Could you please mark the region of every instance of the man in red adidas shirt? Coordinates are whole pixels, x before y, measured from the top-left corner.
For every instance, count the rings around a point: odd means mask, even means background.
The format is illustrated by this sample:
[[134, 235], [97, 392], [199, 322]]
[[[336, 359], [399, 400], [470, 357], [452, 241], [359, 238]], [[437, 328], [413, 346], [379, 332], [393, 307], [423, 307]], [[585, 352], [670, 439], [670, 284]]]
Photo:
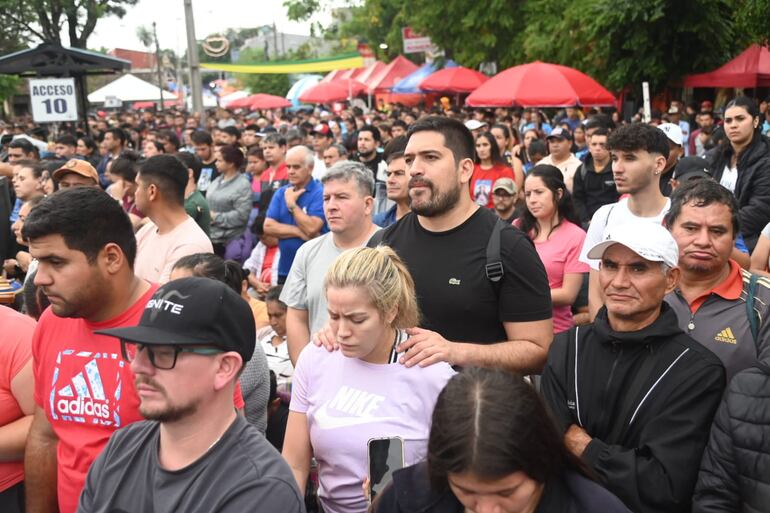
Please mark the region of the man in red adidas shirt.
[[95, 330], [136, 324], [157, 287], [137, 278], [133, 272], [136, 243], [131, 223], [118, 203], [98, 188], [74, 188], [60, 191], [45, 199], [26, 220], [23, 234], [30, 242], [30, 254], [40, 262], [34, 282], [48, 296], [51, 306], [41, 317], [33, 339], [33, 361], [36, 409], [28, 440], [25, 458], [27, 501], [27, 512], [74, 512], [89, 466], [105, 445], [114, 430], [141, 419], [132, 373], [120, 357], [119, 343], [113, 338], [94, 334]]
[[90, 465], [102, 450], [115, 430], [142, 419], [132, 373], [121, 357], [119, 341], [111, 337], [93, 334], [96, 330], [137, 325], [147, 302], [158, 287], [135, 276], [133, 272], [136, 243], [131, 223], [119, 204], [98, 188], [73, 188], [60, 191], [45, 199], [26, 220], [23, 233], [30, 242], [30, 254], [40, 262], [34, 282], [48, 296], [51, 306], [41, 317], [32, 342], [36, 408], [25, 454], [27, 511], [31, 513], [74, 513]]

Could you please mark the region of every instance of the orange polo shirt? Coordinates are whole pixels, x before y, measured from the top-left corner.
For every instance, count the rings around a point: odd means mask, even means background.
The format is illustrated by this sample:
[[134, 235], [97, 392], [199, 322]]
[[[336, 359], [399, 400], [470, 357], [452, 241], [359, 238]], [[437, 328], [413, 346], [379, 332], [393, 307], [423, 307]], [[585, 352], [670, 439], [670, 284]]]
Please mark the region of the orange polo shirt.
[[694, 314], [705, 301], [712, 293], [718, 295], [724, 299], [729, 300], [738, 300], [743, 290], [743, 280], [741, 272], [741, 268], [736, 261], [729, 259], [730, 271], [726, 279], [717, 285], [711, 290], [699, 296], [689, 304], [692, 313]]

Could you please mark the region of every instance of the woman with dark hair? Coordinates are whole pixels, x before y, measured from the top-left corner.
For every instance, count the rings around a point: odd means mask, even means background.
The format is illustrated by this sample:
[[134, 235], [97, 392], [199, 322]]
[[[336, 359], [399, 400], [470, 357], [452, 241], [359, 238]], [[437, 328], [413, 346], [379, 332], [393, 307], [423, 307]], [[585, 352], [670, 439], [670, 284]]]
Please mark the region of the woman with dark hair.
[[377, 513], [462, 513], [467, 511], [509, 513], [629, 513], [628, 509], [615, 496], [588, 477], [589, 472], [579, 459], [568, 451], [536, 391], [519, 376], [500, 370], [470, 368], [453, 377], [439, 395], [433, 414], [426, 461], [395, 472], [391, 483], [374, 502], [371, 510]]
[[219, 174], [208, 187], [206, 197], [211, 213], [210, 237], [216, 254], [224, 256], [227, 244], [241, 236], [246, 229], [252, 205], [252, 195], [251, 184], [241, 171], [244, 161], [244, 155], [240, 148], [232, 145], [222, 145], [217, 152], [216, 166]]
[[507, 162], [508, 166], [512, 168], [515, 176], [514, 180], [517, 186], [518, 190], [522, 190], [524, 179], [523, 163], [519, 157], [513, 153], [513, 148], [517, 141], [508, 125], [504, 124], [493, 124], [489, 132], [494, 136], [503, 159]]
[[725, 110], [724, 123], [724, 130], [729, 142], [714, 154], [710, 163], [710, 169], [715, 180], [735, 194], [739, 204], [739, 215], [741, 223], [741, 233], [750, 252], [754, 250], [760, 233], [770, 220], [770, 140], [761, 135], [759, 110], [754, 100], [744, 96], [739, 96], [728, 103]]
[[77, 140], [76, 155], [87, 161], [93, 166], [95, 167], [99, 164], [100, 158], [97, 144], [89, 137], [81, 137]]
[[494, 209], [492, 194], [495, 181], [500, 178], [505, 177], [515, 180], [514, 172], [506, 163], [500, 152], [496, 139], [490, 132], [484, 132], [478, 136], [475, 143], [476, 151], [475, 165], [471, 179], [469, 192], [474, 202], [481, 206]]
[[546, 269], [550, 285], [553, 309], [553, 323], [554, 333], [565, 331], [574, 325], [571, 308], [580, 291], [584, 274], [590, 271], [588, 265], [580, 261], [579, 257], [586, 235], [580, 226], [573, 208], [571, 196], [565, 184], [562, 172], [553, 165], [537, 165], [530, 172], [525, 180], [524, 191], [527, 208], [514, 223], [531, 238]]

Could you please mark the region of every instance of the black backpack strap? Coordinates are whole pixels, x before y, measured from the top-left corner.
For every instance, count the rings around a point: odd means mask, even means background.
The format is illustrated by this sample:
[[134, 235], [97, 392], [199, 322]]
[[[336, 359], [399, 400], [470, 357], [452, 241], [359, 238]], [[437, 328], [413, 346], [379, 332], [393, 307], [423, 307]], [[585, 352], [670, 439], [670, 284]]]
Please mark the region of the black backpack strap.
[[385, 229], [380, 229], [375, 232], [370, 238], [366, 245], [367, 247], [374, 248], [382, 244], [384, 236]]
[[759, 334], [759, 318], [754, 306], [756, 295], [756, 290], [759, 277], [757, 274], [751, 273], [746, 302], [747, 316], [749, 323], [751, 332], [755, 345], [757, 345]]
[[504, 275], [501, 252], [501, 238], [502, 230], [506, 225], [501, 219], [497, 218], [489, 238], [486, 250], [486, 258], [485, 273], [487, 278], [494, 283], [500, 282]]

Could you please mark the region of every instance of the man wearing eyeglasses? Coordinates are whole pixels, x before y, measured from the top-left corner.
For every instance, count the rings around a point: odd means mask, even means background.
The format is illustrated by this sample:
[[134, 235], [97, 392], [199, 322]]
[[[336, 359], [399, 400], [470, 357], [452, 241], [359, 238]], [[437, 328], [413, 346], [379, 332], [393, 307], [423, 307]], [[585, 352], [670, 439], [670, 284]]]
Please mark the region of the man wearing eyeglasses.
[[145, 308], [138, 326], [108, 329], [97, 332], [120, 338], [122, 356], [136, 376], [135, 384], [140, 400], [140, 412], [148, 421], [135, 423], [117, 432], [91, 467], [78, 508], [79, 513], [130, 511], [139, 513], [160, 511], [223, 512], [263, 511], [304, 512], [304, 502], [287, 465], [271, 444], [231, 407], [235, 384], [244, 365], [254, 353], [256, 333], [249, 305], [225, 284], [205, 278], [190, 277], [173, 281], [158, 289]]

